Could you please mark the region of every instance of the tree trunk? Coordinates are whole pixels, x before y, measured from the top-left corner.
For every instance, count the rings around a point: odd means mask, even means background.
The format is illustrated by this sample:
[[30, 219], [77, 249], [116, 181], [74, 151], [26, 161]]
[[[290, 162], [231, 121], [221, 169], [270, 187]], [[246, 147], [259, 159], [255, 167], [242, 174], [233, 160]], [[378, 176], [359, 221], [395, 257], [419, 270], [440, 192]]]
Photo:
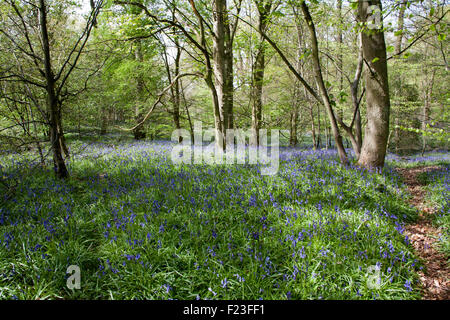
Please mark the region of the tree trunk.
[[[359, 50], [358, 57], [357, 67], [355, 73], [354, 78], [350, 85], [351, 96], [354, 113], [354, 119], [350, 127], [344, 127], [351, 141], [353, 150], [355, 154], [356, 160], [359, 160], [363, 140], [362, 139], [362, 126], [361, 119], [360, 108], [362, 97], [363, 96], [359, 97], [359, 90], [358, 90], [363, 69], [364, 63], [364, 56], [362, 48], [362, 36], [363, 35], [359, 34], [358, 39], [359, 44], [358, 45]], [[354, 127], [354, 133], [352, 132]]]
[[395, 116], [395, 126], [394, 130], [395, 148], [395, 153], [398, 154], [399, 150], [399, 143], [400, 139], [399, 130], [398, 125], [399, 127], [399, 117], [397, 116]]
[[[426, 82], [425, 95], [425, 99], [422, 111], [422, 121], [421, 125], [422, 133], [422, 156], [424, 152], [425, 152], [427, 144], [426, 135], [425, 133], [427, 129], [427, 125], [429, 121], [429, 117], [431, 106], [432, 97], [433, 91], [434, 81], [436, 70], [432, 71], [431, 79], [430, 77], [426, 77], [425, 84]], [[427, 71], [426, 74], [428, 73]]]
[[[169, 83], [172, 83], [172, 79], [176, 79], [174, 85], [170, 87], [171, 100], [172, 106], [172, 115], [174, 123], [175, 129], [181, 129], [180, 118], [180, 80], [177, 78], [180, 73], [180, 63], [181, 55], [182, 51], [177, 37], [172, 41], [174, 41], [176, 49], [176, 55], [174, 61], [175, 67], [173, 72], [173, 78], [169, 63], [166, 44], [161, 41], [163, 48], [163, 58], [164, 62]], [[182, 134], [177, 137], [178, 143], [181, 143], [183, 139]], [[175, 13], [173, 12], [172, 17], [175, 21]], [[173, 30], [176, 32], [176, 28], [174, 26]]]
[[[366, 168], [382, 168], [384, 165], [387, 146], [387, 141], [389, 133], [389, 125], [390, 103], [387, 66], [386, 47], [382, 24], [376, 29], [364, 30], [362, 34], [362, 43], [365, 62], [368, 68], [365, 74], [367, 110], [367, 124], [363, 143], [361, 153], [358, 164]], [[364, 23], [368, 21], [368, 10], [369, 6], [374, 5], [382, 9], [380, 0], [367, 1], [359, 0], [358, 5], [358, 10], [359, 20]]]
[[316, 149], [320, 149], [321, 147], [321, 124], [320, 109], [320, 105], [317, 105], [317, 134], [318, 132], [316, 144]]
[[224, 107], [226, 110], [227, 119], [225, 125], [226, 129], [234, 129], [234, 116], [233, 112], [234, 104], [234, 72], [233, 49], [233, 41], [231, 32], [230, 17], [226, 7], [226, 0], [224, 0], [225, 6], [224, 19], [224, 23], [225, 39], [224, 44], [225, 74], [224, 78], [225, 82], [224, 87], [224, 98], [225, 102]]
[[[137, 76], [136, 97], [135, 114], [135, 118], [136, 124], [141, 123], [143, 119], [143, 115], [141, 111], [142, 103], [142, 98], [144, 90], [144, 83], [141, 75], [139, 73]], [[133, 130], [134, 140], [140, 140], [145, 139], [146, 133], [142, 124]], [[135, 54], [135, 58], [137, 62], [143, 63], [142, 45], [139, 38], [136, 43]]]
[[[39, 139], [36, 139], [36, 147], [37, 147], [40, 158], [41, 164], [43, 167], [45, 164], [45, 160], [42, 149]], [[37, 125], [36, 124], [32, 106], [30, 103], [29, 107], [30, 115], [33, 126], [33, 129], [36, 136], [38, 133]], [[32, 136], [30, 132], [30, 137]], [[28, 87], [27, 88], [28, 90]]]
[[108, 114], [107, 109], [104, 105], [101, 109], [101, 122], [100, 135], [106, 135], [107, 131], [108, 121]]
[[58, 118], [57, 116], [58, 130], [59, 142], [61, 146], [61, 148], [66, 158], [70, 158], [70, 154], [66, 144], [65, 139], [62, 123], [61, 106], [58, 100]]
[[62, 135], [60, 116], [60, 105], [58, 101], [55, 89], [55, 78], [52, 70], [50, 50], [47, 26], [47, 17], [45, 1], [43, 0], [39, 0], [40, 25], [44, 56], [45, 73], [47, 97], [47, 106], [49, 117], [49, 124], [50, 138], [53, 156], [55, 173], [58, 178], [65, 178], [69, 176], [62, 154], [62, 146], [60, 132]]
[[217, 96], [221, 122], [221, 131], [223, 134], [228, 127], [228, 122], [229, 118], [228, 114], [229, 108], [228, 106], [229, 100], [227, 84], [227, 59], [225, 50], [226, 32], [225, 30], [226, 26], [225, 18], [226, 12], [226, 0], [214, 0], [213, 5], [214, 30], [213, 43], [214, 77], [214, 84]]
[[316, 134], [314, 119], [313, 106], [311, 106], [309, 110], [310, 111], [311, 125], [311, 129], [313, 144], [313, 150], [315, 150], [317, 149]]
[[358, 108], [355, 122], [355, 133], [357, 146], [359, 153], [358, 151], [357, 159], [359, 160], [360, 153], [363, 141], [362, 132], [362, 127], [360, 111]]
[[296, 146], [298, 142], [297, 137], [298, 117], [298, 111], [297, 107], [296, 102], [294, 102], [295, 104], [293, 107], [293, 109], [290, 116], [290, 142], [289, 142], [292, 147]]
[[400, 5], [399, 15], [397, 25], [397, 31], [398, 33], [397, 38], [395, 44], [395, 53], [396, 55], [400, 54], [402, 47], [403, 34], [404, 24], [404, 17], [406, 9], [407, 1], [408, 0], [402, 0], [402, 1]]
[[[176, 130], [177, 129], [181, 129], [180, 118], [180, 85], [179, 80], [176, 80], [176, 83], [174, 84], [173, 101], [173, 117]], [[177, 40], [176, 39], [177, 52], [175, 60], [175, 72], [174, 76], [177, 77], [180, 73], [180, 69], [181, 49]], [[181, 143], [183, 139], [184, 138], [180, 135], [178, 138], [178, 142]]]
[[[265, 53], [266, 49], [264, 36], [260, 36], [259, 42], [259, 46], [252, 69], [252, 87], [251, 91], [252, 105], [252, 129], [254, 137], [252, 139], [251, 144], [257, 146], [259, 145], [259, 130], [261, 126], [262, 114], [262, 99], [263, 85], [265, 70]], [[270, 1], [266, 4], [257, 2], [259, 16], [258, 17], [258, 30], [261, 32], [265, 32], [267, 28], [267, 19], [273, 3]]]
[[309, 9], [305, 1], [301, 2], [301, 7], [307, 23], [308, 27], [310, 31], [312, 47], [312, 53], [316, 78], [317, 85], [319, 86], [321, 96], [329, 118], [336, 146], [341, 163], [348, 164], [348, 160], [346, 152], [343, 143], [341, 134], [340, 134], [337, 122], [325, 84], [323, 79], [320, 62], [319, 53], [318, 42], [314, 23], [310, 14]]
[[[342, 51], [343, 47], [343, 27], [342, 6], [342, 0], [337, 0], [338, 19], [339, 23], [338, 28], [338, 34], [337, 38], [338, 46], [338, 56], [337, 60], [339, 77], [339, 93], [343, 91], [343, 55]], [[344, 108], [342, 108], [340, 113], [340, 117], [344, 122]]]
[[256, 56], [255, 62], [253, 66], [253, 72], [252, 95], [252, 128], [254, 136], [251, 143], [252, 145], [257, 146], [259, 145], [259, 130], [261, 126], [262, 114], [262, 95], [264, 75], [265, 63], [265, 52], [264, 45], [265, 44], [261, 43], [261, 47]]
[[185, 107], [187, 117], [189, 125], [190, 132], [191, 138], [191, 144], [194, 144], [194, 130], [192, 120], [190, 114], [189, 109], [185, 95], [184, 90], [183, 84], [181, 78], [179, 83], [180, 87], [181, 97], [183, 99], [183, 103]]

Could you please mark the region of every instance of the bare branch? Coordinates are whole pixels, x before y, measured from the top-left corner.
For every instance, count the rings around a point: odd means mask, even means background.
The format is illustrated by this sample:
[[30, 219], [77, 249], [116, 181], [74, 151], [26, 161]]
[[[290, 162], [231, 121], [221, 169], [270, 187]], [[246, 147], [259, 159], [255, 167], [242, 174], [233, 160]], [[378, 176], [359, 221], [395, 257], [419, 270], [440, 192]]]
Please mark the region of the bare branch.
[[184, 73], [176, 76], [168, 86], [162, 90], [163, 91], [159, 94], [157, 99], [147, 113], [143, 119], [143, 120], [133, 127], [128, 129], [127, 128], [117, 127], [124, 131], [132, 131], [141, 126], [146, 122], [154, 110], [156, 106], [160, 103], [162, 98], [168, 90], [170, 90], [172, 87], [180, 78], [188, 76], [201, 77], [203, 77], [203, 75], [199, 73]]

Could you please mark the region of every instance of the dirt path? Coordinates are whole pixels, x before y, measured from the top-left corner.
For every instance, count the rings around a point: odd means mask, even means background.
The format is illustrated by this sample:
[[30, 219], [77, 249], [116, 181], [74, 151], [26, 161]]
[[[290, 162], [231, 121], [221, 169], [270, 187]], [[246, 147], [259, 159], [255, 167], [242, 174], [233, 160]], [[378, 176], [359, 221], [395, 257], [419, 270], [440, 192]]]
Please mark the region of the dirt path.
[[409, 191], [413, 197], [410, 201], [419, 211], [419, 218], [414, 224], [410, 224], [405, 227], [407, 235], [416, 251], [416, 254], [424, 261], [425, 265], [424, 272], [419, 272], [423, 296], [423, 300], [450, 300], [450, 269], [447, 263], [447, 258], [435, 249], [435, 243], [439, 237], [439, 230], [432, 225], [432, 216], [435, 212], [434, 208], [426, 206], [425, 201], [426, 192], [424, 188], [417, 179], [418, 174], [440, 168], [436, 166], [427, 166], [429, 167], [407, 168], [397, 168], [397, 170], [402, 177]]

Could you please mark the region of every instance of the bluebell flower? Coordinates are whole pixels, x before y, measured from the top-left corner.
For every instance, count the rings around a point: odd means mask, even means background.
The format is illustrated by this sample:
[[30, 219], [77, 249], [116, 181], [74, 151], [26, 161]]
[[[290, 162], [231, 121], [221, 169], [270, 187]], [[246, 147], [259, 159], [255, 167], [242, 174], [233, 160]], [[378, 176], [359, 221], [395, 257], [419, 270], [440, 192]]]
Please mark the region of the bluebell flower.
[[411, 282], [408, 280], [406, 280], [404, 286], [407, 290], [408, 291], [412, 291]]

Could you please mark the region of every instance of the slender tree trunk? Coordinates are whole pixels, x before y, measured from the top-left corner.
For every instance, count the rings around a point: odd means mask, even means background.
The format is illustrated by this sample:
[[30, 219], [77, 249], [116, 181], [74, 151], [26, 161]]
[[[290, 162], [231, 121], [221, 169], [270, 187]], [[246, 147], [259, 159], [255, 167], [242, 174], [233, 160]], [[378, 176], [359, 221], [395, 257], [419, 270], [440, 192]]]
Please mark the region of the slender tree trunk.
[[[41, 165], [44, 166], [45, 164], [45, 160], [40, 142], [39, 143], [39, 139], [36, 139], [36, 147], [37, 147], [41, 162]], [[36, 124], [32, 106], [30, 103], [29, 107], [31, 120], [33, 125], [33, 129], [35, 133], [36, 136], [38, 133], [37, 125]], [[30, 133], [30, 137], [32, 136]]]
[[[173, 117], [176, 130], [177, 129], [181, 129], [180, 118], [180, 85], [179, 80], [177, 80], [173, 88]], [[181, 52], [182, 52], [178, 42], [176, 40], [177, 52], [175, 59], [175, 72], [174, 76], [177, 77], [180, 73], [180, 66]], [[178, 138], [178, 142], [181, 143], [183, 139], [184, 138], [180, 135]]]
[[257, 146], [259, 145], [259, 130], [261, 126], [262, 114], [262, 94], [264, 77], [265, 61], [265, 54], [264, 43], [261, 43], [261, 47], [256, 56], [255, 62], [253, 66], [253, 73], [252, 96], [252, 128], [254, 136], [252, 140], [251, 144]]
[[429, 116], [431, 108], [432, 95], [433, 91], [434, 81], [436, 70], [433, 70], [432, 73], [431, 78], [427, 77], [427, 80], [425, 80], [426, 85], [425, 94], [425, 99], [422, 111], [422, 121], [421, 125], [422, 133], [422, 154], [425, 152], [427, 144], [426, 134], [425, 134], [429, 120]]
[[56, 176], [59, 178], [67, 178], [69, 175], [62, 153], [63, 151], [60, 137], [60, 133], [63, 134], [62, 130], [60, 130], [61, 125], [60, 120], [60, 106], [56, 95], [55, 86], [55, 78], [52, 70], [49, 40], [47, 26], [47, 17], [45, 1], [43, 0], [39, 0], [39, 4], [41, 40], [43, 45], [45, 72], [47, 99], [47, 104], [49, 117], [50, 135], [49, 133], [52, 148], [54, 165]]
[[[339, 92], [343, 92], [343, 51], [342, 53], [343, 47], [343, 27], [342, 6], [342, 0], [337, 0], [338, 19], [339, 23], [338, 30], [337, 43], [338, 41], [338, 55], [337, 62], [339, 70], [338, 69], [339, 77]], [[340, 117], [344, 122], [344, 108], [342, 108], [340, 113]]]
[[317, 139], [317, 143], [316, 148], [319, 149], [321, 148], [321, 124], [320, 109], [320, 105], [317, 105], [317, 132], [318, 134]]
[[[261, 126], [262, 114], [262, 101], [263, 85], [265, 70], [265, 52], [266, 50], [264, 37], [260, 35], [258, 50], [255, 59], [252, 70], [252, 91], [251, 95], [252, 101], [252, 127], [253, 135], [251, 143], [253, 145], [259, 145], [259, 130]], [[261, 32], [266, 32], [267, 26], [267, 20], [273, 3], [269, 0], [266, 4], [259, 2], [257, 2], [259, 16], [258, 17], [258, 30]]]
[[108, 111], [106, 107], [107, 106], [102, 106], [101, 111], [101, 122], [100, 135], [104, 135], [107, 133], [108, 121]]
[[[163, 58], [164, 62], [169, 83], [172, 83], [172, 80], [174, 77], [176, 79], [174, 85], [170, 87], [171, 100], [172, 106], [172, 115], [174, 123], [175, 129], [181, 129], [180, 118], [180, 80], [177, 78], [180, 73], [180, 61], [182, 51], [177, 36], [174, 40], [176, 48], [176, 55], [174, 61], [175, 67], [173, 72], [173, 78], [172, 78], [172, 72], [171, 68], [170, 68], [167, 50], [167, 46], [162, 41], [161, 43], [163, 47]], [[180, 144], [183, 139], [182, 135], [179, 135], [177, 139]], [[175, 19], [175, 15], [173, 12], [173, 19]], [[174, 32], [176, 32], [176, 28], [174, 26]]]
[[[144, 90], [144, 83], [141, 75], [139, 73], [136, 79], [137, 83], [136, 90], [136, 95], [135, 116], [135, 120], [137, 124], [141, 123], [143, 119], [143, 115], [141, 111], [142, 105], [142, 98]], [[140, 140], [145, 139], [146, 133], [143, 124], [133, 129], [133, 133], [135, 140]], [[140, 39], [136, 39], [135, 58], [139, 63], [143, 63], [142, 43]]]
[[311, 131], [313, 143], [313, 149], [316, 150], [317, 148], [316, 133], [314, 119], [313, 106], [310, 106], [309, 112], [310, 110], [311, 126]]
[[399, 17], [398, 16], [397, 29], [398, 35], [395, 44], [395, 54], [397, 54], [397, 55], [401, 52], [402, 48], [403, 35], [404, 27], [404, 17], [406, 9], [407, 1], [408, 0], [403, 0], [400, 4]]
[[398, 129], [399, 124], [399, 120], [398, 116], [395, 116], [395, 127], [394, 131], [395, 145], [395, 153], [398, 154], [399, 150], [399, 143], [400, 139], [399, 134], [399, 127]]
[[330, 122], [336, 146], [341, 163], [346, 164], [348, 163], [348, 159], [343, 143], [341, 134], [340, 134], [337, 122], [326, 87], [323, 79], [320, 62], [318, 44], [315, 27], [314, 23], [310, 14], [309, 9], [305, 1], [301, 2], [301, 7], [307, 23], [310, 33], [312, 41], [312, 53], [314, 65], [316, 76], [316, 81], [319, 87], [324, 106], [325, 106]]
[[188, 121], [189, 125], [190, 132], [191, 138], [191, 144], [194, 144], [194, 130], [193, 125], [190, 114], [189, 109], [185, 95], [184, 90], [183, 84], [181, 78], [179, 83], [180, 85], [181, 95], [180, 95], [183, 100], [183, 104], [184, 104]]
[[[359, 160], [363, 140], [362, 139], [362, 126], [361, 119], [360, 106], [362, 102], [359, 96], [359, 90], [358, 90], [363, 69], [364, 61], [362, 46], [362, 41], [361, 34], [359, 34], [358, 39], [359, 44], [358, 45], [359, 50], [358, 57], [357, 67], [355, 73], [354, 78], [350, 85], [351, 96], [354, 113], [354, 120], [350, 127], [343, 126], [350, 139], [355, 154], [356, 160]], [[352, 132], [354, 127], [354, 133]]]
[[363, 140], [362, 133], [362, 127], [360, 110], [358, 108], [355, 121], [355, 132], [357, 147], [358, 152], [357, 159], [359, 159], [361, 147], [362, 147]]
[[65, 139], [62, 123], [62, 115], [61, 113], [62, 109], [60, 104], [58, 100], [58, 118], [57, 116], [58, 130], [59, 142], [61, 146], [61, 148], [66, 158], [70, 158], [70, 154], [66, 144]]
[[[204, 76], [205, 82], [210, 90], [212, 96], [214, 116], [215, 132], [215, 139], [216, 147], [221, 148], [225, 150], [226, 146], [225, 139], [225, 128], [222, 115], [224, 110], [223, 106], [224, 66], [223, 53], [224, 55], [224, 26], [223, 24], [224, 4], [223, 0], [218, 2], [214, 1], [213, 6], [214, 33], [213, 36], [213, 53], [214, 67], [212, 65], [209, 52], [207, 48], [207, 44], [204, 26], [204, 20], [196, 8], [194, 0], [189, 0], [192, 9], [198, 21], [200, 42], [199, 45], [205, 60], [206, 67], [205, 78]], [[216, 65], [216, 60], [221, 63]]]
[[298, 112], [298, 108], [297, 101], [294, 101], [294, 104], [292, 110], [290, 114], [290, 142], [289, 142], [292, 147], [296, 146], [298, 142], [297, 136], [298, 120], [298, 116], [299, 116]]
[[[402, 49], [403, 36], [404, 24], [404, 13], [405, 15], [407, 0], [403, 0], [400, 4], [400, 8], [397, 23], [397, 31], [398, 33], [395, 44], [395, 55], [399, 55]], [[396, 114], [394, 118], [395, 125], [394, 132], [395, 148], [395, 152], [398, 153], [399, 147], [399, 140], [400, 142], [399, 133], [399, 129], [398, 127], [399, 123], [399, 119]], [[397, 96], [401, 96], [402, 92], [402, 80], [400, 75], [399, 83], [398, 86], [398, 90], [394, 90]]]
[[[380, 168], [384, 166], [389, 130], [390, 99], [389, 94], [386, 48], [385, 39], [381, 24], [378, 29], [366, 30], [362, 32], [362, 43], [365, 62], [368, 68], [365, 75], [367, 111], [367, 124], [360, 157], [358, 163], [362, 166], [368, 168]], [[360, 21], [364, 23], [368, 21], [368, 10], [369, 6], [374, 5], [382, 9], [380, 0], [367, 1], [359, 0], [358, 5], [358, 13]]]

